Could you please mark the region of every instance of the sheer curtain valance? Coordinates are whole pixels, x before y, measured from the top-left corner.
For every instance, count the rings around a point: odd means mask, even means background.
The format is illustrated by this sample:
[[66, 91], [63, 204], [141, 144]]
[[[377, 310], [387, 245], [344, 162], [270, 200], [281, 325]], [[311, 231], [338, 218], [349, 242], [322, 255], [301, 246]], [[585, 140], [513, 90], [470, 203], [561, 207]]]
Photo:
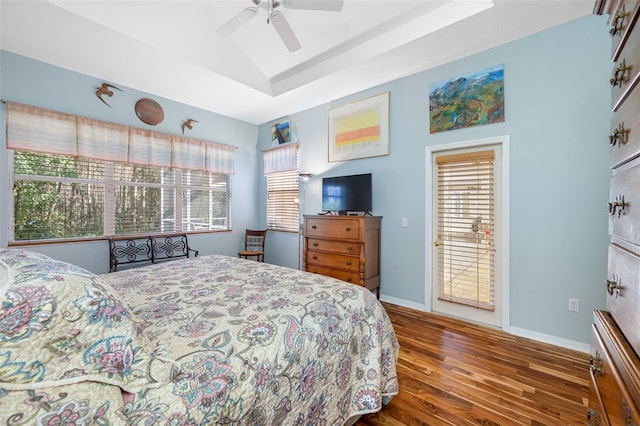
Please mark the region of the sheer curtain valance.
[[193, 170], [200, 170], [214, 173], [234, 174], [234, 163], [235, 147], [201, 140], [178, 136], [77, 116], [13, 102], [7, 102], [7, 149], [13, 149], [90, 158], [100, 160]]
[[263, 153], [263, 174], [267, 175], [278, 172], [297, 170], [297, 156], [298, 144], [294, 143], [262, 151]]

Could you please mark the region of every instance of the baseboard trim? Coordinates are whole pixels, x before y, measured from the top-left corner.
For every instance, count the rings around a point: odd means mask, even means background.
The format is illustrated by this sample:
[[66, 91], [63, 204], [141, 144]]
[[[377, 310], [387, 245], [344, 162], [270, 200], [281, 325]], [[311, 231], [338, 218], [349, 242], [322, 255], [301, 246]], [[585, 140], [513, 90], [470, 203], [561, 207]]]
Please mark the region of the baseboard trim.
[[[589, 344], [546, 334], [530, 330], [517, 327], [509, 327], [509, 329], [505, 331], [511, 334], [519, 336], [573, 350], [585, 353], [590, 353], [590, 348]], [[390, 296], [382, 295], [380, 297], [381, 301], [408, 308], [424, 312], [430, 312], [425, 305]]]
[[517, 327], [510, 327], [508, 331], [512, 334], [538, 341], [551, 344], [585, 353], [590, 353], [590, 348], [589, 344], [542, 333]]
[[381, 301], [404, 307], [413, 309], [424, 312], [428, 311], [424, 304], [420, 304], [402, 299], [396, 298], [391, 296], [387, 296], [382, 294], [381, 293], [380, 298]]

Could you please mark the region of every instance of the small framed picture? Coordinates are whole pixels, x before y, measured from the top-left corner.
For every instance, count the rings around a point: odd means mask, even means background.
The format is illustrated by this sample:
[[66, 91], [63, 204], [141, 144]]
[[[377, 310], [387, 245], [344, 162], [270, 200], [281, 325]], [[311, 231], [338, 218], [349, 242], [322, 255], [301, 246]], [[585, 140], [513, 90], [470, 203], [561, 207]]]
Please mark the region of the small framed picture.
[[272, 141], [272, 145], [276, 146], [282, 144], [290, 142], [291, 140], [290, 120], [287, 120], [275, 123], [271, 128]]

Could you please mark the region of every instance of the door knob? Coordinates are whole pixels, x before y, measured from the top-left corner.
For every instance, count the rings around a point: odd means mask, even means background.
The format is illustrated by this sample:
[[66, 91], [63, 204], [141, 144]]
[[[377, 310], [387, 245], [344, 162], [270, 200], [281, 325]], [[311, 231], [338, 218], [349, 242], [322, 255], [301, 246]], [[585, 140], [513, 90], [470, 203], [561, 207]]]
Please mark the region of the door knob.
[[439, 240], [437, 240], [433, 242], [434, 246], [438, 247], [439, 246], [442, 244]]

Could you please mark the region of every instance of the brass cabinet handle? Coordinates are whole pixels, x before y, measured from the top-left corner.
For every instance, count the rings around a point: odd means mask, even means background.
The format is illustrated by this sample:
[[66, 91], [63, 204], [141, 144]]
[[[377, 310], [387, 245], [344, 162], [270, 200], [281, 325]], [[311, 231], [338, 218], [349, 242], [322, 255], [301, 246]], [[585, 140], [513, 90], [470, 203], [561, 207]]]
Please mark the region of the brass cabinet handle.
[[625, 75], [626, 71], [631, 70], [632, 67], [626, 65], [626, 59], [623, 59], [622, 63], [617, 66], [614, 70], [613, 78], [610, 79], [610, 83], [613, 88], [617, 86], [622, 87], [622, 84], [625, 80]]
[[613, 216], [617, 214], [618, 218], [624, 210], [627, 205], [624, 200], [624, 195], [618, 195], [615, 200], [614, 202], [609, 202], [608, 205], [609, 213]]
[[600, 356], [597, 351], [596, 352], [595, 356], [591, 355], [590, 356], [590, 371], [595, 375], [602, 375], [602, 362], [600, 358]]
[[623, 287], [620, 283], [620, 279], [619, 278], [615, 273], [612, 278], [614, 278], [612, 280], [606, 279], [605, 282], [607, 289], [607, 293], [611, 296], [615, 294], [615, 298], [619, 297], [618, 296], [622, 291]]
[[619, 35], [622, 31], [625, 19], [627, 15], [626, 11], [623, 3], [621, 10], [615, 15], [613, 23], [609, 31], [611, 37], [615, 37]]
[[612, 147], [618, 144], [621, 146], [627, 143], [626, 132], [627, 134], [628, 130], [624, 128], [624, 124], [622, 121], [618, 126], [613, 132], [613, 133], [609, 135], [609, 142]]
[[586, 410], [587, 414], [587, 421], [588, 421], [587, 425], [590, 426], [598, 426], [600, 425], [599, 414], [596, 410], [592, 409], [588, 409]]

